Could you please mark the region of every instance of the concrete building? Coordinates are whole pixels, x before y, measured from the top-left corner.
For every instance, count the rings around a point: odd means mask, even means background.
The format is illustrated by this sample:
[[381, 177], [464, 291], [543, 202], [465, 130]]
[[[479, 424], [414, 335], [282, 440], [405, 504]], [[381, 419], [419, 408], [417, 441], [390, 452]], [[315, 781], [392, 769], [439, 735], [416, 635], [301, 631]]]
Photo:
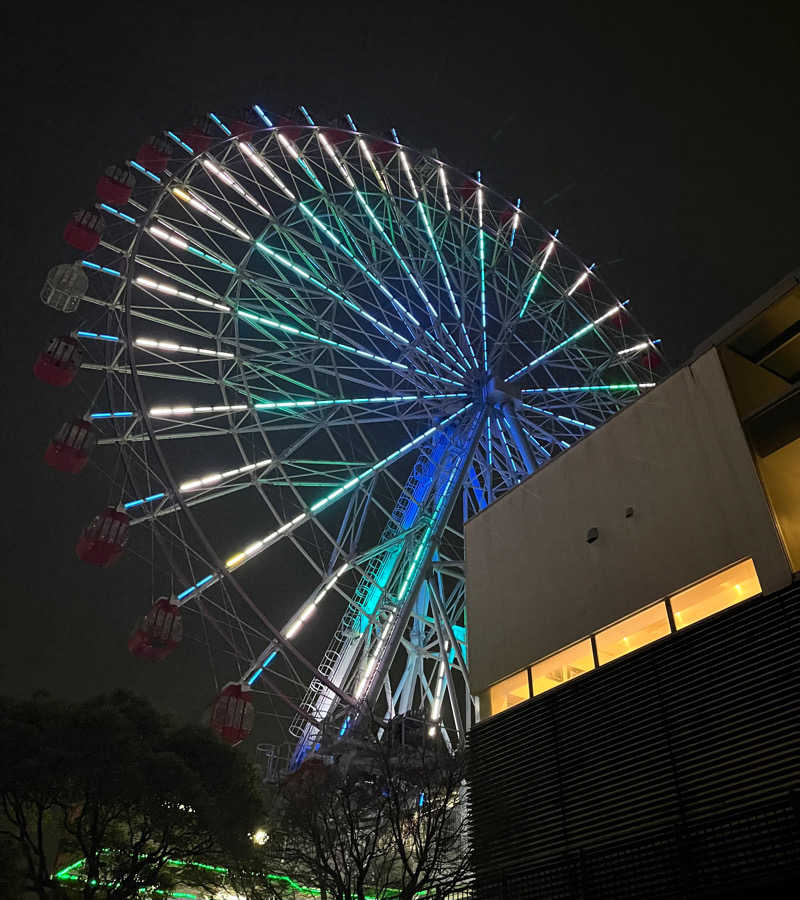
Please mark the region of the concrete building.
[[[473, 822], [479, 873], [497, 886], [497, 873], [556, 870], [571, 853], [591, 854], [610, 841], [630, 847], [654, 829], [677, 828], [686, 836], [712, 816], [749, 816], [755, 803], [790, 806], [789, 793], [800, 785], [800, 721], [785, 686], [798, 681], [798, 596], [794, 587], [800, 570], [800, 272], [786, 278], [701, 346], [688, 364], [466, 523], [467, 591], [471, 685], [480, 700], [479, 724], [471, 731]], [[683, 896], [700, 877], [697, 860], [678, 886], [666, 877], [648, 887], [648, 896]], [[621, 896], [598, 876], [595, 893], [572, 879], [562, 893], [517, 893], [513, 896]], [[793, 820], [776, 840], [794, 848], [794, 865], [800, 867], [800, 822]], [[653, 872], [680, 844], [662, 837], [662, 858], [655, 849], [641, 872]], [[688, 698], [706, 713], [690, 740], [684, 727], [697, 716], [682, 705]], [[781, 868], [754, 851], [753, 878]], [[714, 729], [722, 707], [729, 727]]]

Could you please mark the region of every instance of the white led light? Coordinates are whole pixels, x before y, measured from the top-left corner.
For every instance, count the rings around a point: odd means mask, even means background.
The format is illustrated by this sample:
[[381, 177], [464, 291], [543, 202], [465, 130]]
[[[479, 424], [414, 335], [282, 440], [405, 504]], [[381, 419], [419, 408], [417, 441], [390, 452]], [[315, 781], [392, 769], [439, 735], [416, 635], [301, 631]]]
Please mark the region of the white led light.
[[446, 208], [449, 214], [451, 210], [447, 181], [443, 166], [440, 165], [438, 169], [439, 177], [442, 189], [444, 195]]
[[620, 350], [617, 355], [621, 356], [630, 354], [638, 352], [644, 350], [649, 346], [649, 342], [645, 341], [624, 349]]
[[244, 240], [250, 241], [251, 237], [234, 223], [214, 210], [212, 207], [200, 200], [192, 193], [176, 188], [172, 188], [172, 193], [177, 197], [203, 213]]
[[227, 479], [269, 465], [272, 461], [271, 457], [257, 462], [223, 472], [210, 473], [210, 474], [184, 482], [179, 485], [179, 492], [188, 492], [200, 489]]
[[209, 357], [231, 359], [235, 358], [235, 354], [222, 351], [217, 351], [185, 345], [181, 345], [173, 342], [156, 340], [147, 338], [135, 338], [134, 345], [142, 348], [159, 350], [169, 352], [187, 352]]
[[269, 177], [273, 182], [290, 200], [295, 201], [296, 197], [276, 174], [272, 168], [261, 155], [257, 153], [251, 145], [237, 140], [236, 142], [237, 146], [243, 154]]
[[578, 278], [567, 292], [567, 296], [571, 296], [583, 282], [587, 279], [589, 275], [588, 270], [578, 277]]
[[169, 296], [176, 296], [194, 303], [221, 311], [231, 313], [232, 311], [227, 305], [216, 303], [207, 299], [176, 288], [168, 284], [162, 282], [158, 282], [146, 277], [138, 276], [133, 280], [136, 285], [157, 293], [165, 294]]
[[232, 188], [249, 203], [261, 212], [264, 216], [271, 217], [271, 213], [248, 192], [240, 184], [230, 173], [213, 164], [210, 160], [204, 158], [203, 163], [204, 167], [216, 177]]

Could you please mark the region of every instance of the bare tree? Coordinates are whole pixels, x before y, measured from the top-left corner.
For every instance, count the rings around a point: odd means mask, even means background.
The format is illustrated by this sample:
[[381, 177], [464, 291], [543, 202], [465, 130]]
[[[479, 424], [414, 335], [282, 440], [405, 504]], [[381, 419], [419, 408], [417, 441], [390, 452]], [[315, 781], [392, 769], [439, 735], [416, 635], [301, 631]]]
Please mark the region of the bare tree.
[[391, 728], [378, 739], [378, 729], [337, 744], [335, 758], [312, 757], [284, 782], [272, 812], [269, 839], [258, 855], [258, 861], [243, 867], [245, 877], [234, 878], [238, 890], [251, 900], [264, 900], [277, 894], [290, 897], [300, 885], [319, 889], [324, 900], [410, 898], [422, 891], [443, 897], [465, 879], [470, 864], [466, 850], [463, 793], [463, 763], [461, 755], [449, 752], [439, 739], [428, 739], [425, 723], [419, 723], [408, 740], [398, 739]]

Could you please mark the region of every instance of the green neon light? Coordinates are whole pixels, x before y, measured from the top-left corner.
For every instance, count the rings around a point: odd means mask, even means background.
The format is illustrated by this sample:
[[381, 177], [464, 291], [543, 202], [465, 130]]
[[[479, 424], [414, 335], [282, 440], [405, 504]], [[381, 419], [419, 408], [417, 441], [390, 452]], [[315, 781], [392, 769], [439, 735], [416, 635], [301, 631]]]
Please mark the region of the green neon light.
[[[264, 876], [269, 881], [279, 881], [288, 885], [295, 891], [308, 895], [321, 895], [321, 889], [302, 885], [288, 876], [269, 873]], [[216, 872], [223, 875], [227, 875], [229, 871], [226, 867], [210, 865], [196, 862], [190, 863], [185, 861], [169, 859], [166, 863], [168, 866], [175, 867], [193, 868]], [[86, 863], [84, 857], [54, 875], [54, 879], [65, 881], [87, 882], [82, 876], [68, 874], [71, 870]], [[200, 900], [199, 895], [187, 892], [174, 892], [167, 894], [164, 890], [149, 888], [141, 888], [138, 893], [143, 893], [147, 891], [171, 898], [189, 898], [189, 900]], [[399, 896], [400, 890], [391, 889], [384, 896]], [[365, 900], [379, 900], [376, 896], [365, 895]], [[93, 879], [87, 883], [94, 886], [99, 883]]]

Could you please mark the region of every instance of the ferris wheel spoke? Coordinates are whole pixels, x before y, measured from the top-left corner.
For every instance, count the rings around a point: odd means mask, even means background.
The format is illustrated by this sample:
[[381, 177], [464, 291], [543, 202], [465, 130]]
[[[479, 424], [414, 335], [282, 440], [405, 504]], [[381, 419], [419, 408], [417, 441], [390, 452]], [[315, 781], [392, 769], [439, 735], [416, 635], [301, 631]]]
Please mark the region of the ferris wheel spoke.
[[194, 302], [213, 303], [220, 312], [224, 311], [244, 320], [264, 333], [279, 334], [282, 338], [287, 337], [297, 341], [317, 343], [333, 350], [346, 353], [387, 366], [411, 376], [418, 374], [435, 381], [459, 385], [459, 381], [431, 373], [421, 369], [351, 345], [325, 337], [312, 331], [297, 327], [251, 311], [239, 304], [236, 308], [182, 291], [178, 292], [172, 285], [139, 276], [134, 281], [151, 293], [173, 296], [177, 294], [183, 299]]
[[[360, 304], [353, 299], [353, 294], [341, 284], [336, 284], [336, 290], [325, 288], [323, 289], [342, 304], [349, 312], [353, 312], [361, 318], [369, 321], [371, 326], [377, 330], [381, 337], [388, 340], [396, 347], [408, 348], [410, 344], [409, 340], [371, 314]], [[460, 373], [443, 361], [425, 350], [417, 343], [411, 346], [411, 351], [425, 357], [426, 361], [446, 370], [456, 377], [460, 377]], [[269, 251], [269, 255], [285, 263], [289, 262], [273, 251]], [[317, 285], [322, 283], [308, 276], [308, 280]], [[299, 268], [288, 263], [295, 269]]]
[[[404, 456], [473, 406], [472, 402], [468, 403], [439, 424], [430, 428], [344, 484], [311, 505], [307, 509], [262, 538], [255, 541], [226, 560], [225, 565], [226, 572], [234, 571], [292, 532], [363, 482]], [[199, 582], [191, 586], [179, 595], [177, 599], [185, 601], [190, 596], [201, 592], [224, 577], [224, 573], [212, 573]]]
[[[350, 171], [322, 133], [318, 134], [320, 143], [335, 162], [346, 183], [357, 198], [363, 211], [367, 213], [370, 226], [379, 232], [406, 276], [412, 283], [424, 302], [426, 311], [437, 325], [439, 318], [415, 276], [383, 227], [375, 213], [355, 184]], [[419, 329], [419, 322], [388, 289], [385, 285], [378, 280], [367, 264], [363, 263], [345, 248], [323, 223], [308, 209], [307, 205], [301, 203], [300, 208], [303, 213], [317, 223], [321, 227], [328, 238], [334, 240], [356, 266], [387, 295], [393, 305], [407, 321], [410, 320]], [[337, 222], [344, 231], [344, 235], [352, 239], [352, 233], [344, 226], [342, 214], [331, 202], [327, 190], [324, 195], [326, 203], [329, 207], [334, 206]], [[382, 179], [372, 158], [362, 141], [360, 145], [367, 153], [374, 173], [384, 191], [387, 183]], [[461, 364], [451, 357], [454, 363], [461, 368]], [[442, 329], [446, 337], [450, 337], [446, 329]], [[460, 347], [455, 349], [460, 353]]]
[[243, 404], [208, 406], [162, 406], [150, 408], [148, 415], [153, 418], [169, 419], [196, 415], [215, 416], [238, 412], [262, 413], [294, 410], [303, 412], [330, 407], [380, 405], [389, 405], [403, 403], [416, 403], [427, 401], [465, 398], [468, 394], [462, 393], [448, 394], [416, 395], [385, 395], [376, 397], [342, 398], [319, 400], [265, 401], [249, 404]]
[[619, 313], [621, 307], [616, 305], [605, 311], [600, 316], [584, 325], [570, 335], [511, 374], [507, 380], [511, 382], [516, 380], [533, 369], [558, 352], [595, 329], [606, 320]]
[[[456, 364], [468, 371], [472, 368], [459, 344], [451, 335], [444, 322], [441, 314], [431, 302], [425, 292], [421, 292], [418, 285], [427, 281], [415, 260], [420, 252], [420, 247], [412, 247], [408, 238], [408, 234], [419, 234], [419, 227], [405, 215], [398, 199], [386, 192], [385, 208], [392, 214], [388, 217], [389, 224], [393, 223], [403, 238], [407, 255], [414, 267], [413, 276], [409, 271], [407, 274], [417, 288], [424, 302], [424, 307], [429, 316], [437, 334], [447, 339], [462, 361]], [[454, 315], [461, 325], [466, 342], [471, 349], [461, 318], [460, 311], [453, 295], [449, 280], [432, 234], [424, 242], [426, 246], [430, 242], [435, 252], [437, 271], [437, 277], [444, 277], [452, 300]], [[400, 150], [396, 153], [404, 169], [418, 215], [422, 214], [424, 225], [430, 226], [422, 204], [404, 151]]]

